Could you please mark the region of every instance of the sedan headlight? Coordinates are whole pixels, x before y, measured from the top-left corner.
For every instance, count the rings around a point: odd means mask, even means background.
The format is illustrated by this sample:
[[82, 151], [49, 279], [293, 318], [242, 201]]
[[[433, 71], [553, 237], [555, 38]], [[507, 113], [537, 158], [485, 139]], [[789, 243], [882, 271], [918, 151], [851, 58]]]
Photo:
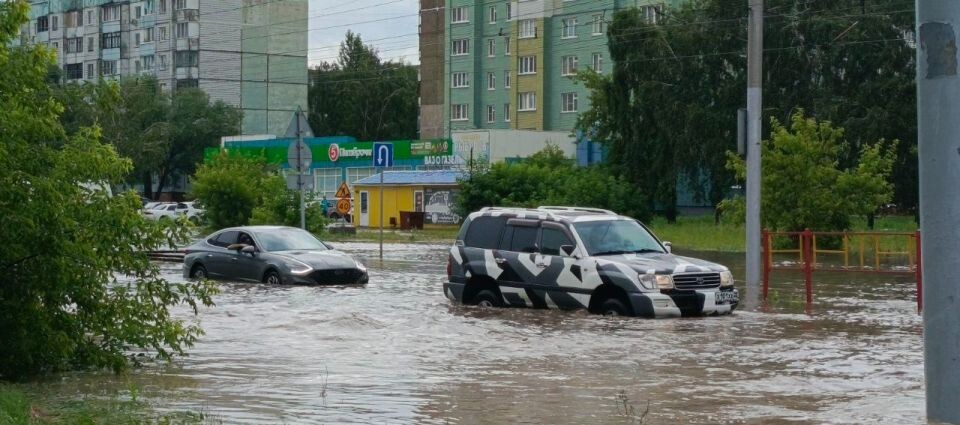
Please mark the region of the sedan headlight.
[[283, 260], [284, 262], [291, 272], [291, 273], [300, 275], [309, 273], [314, 269], [309, 265], [305, 263], [294, 259], [288, 258]]
[[647, 289], [659, 289], [661, 290], [674, 288], [674, 283], [671, 275], [642, 274], [640, 274], [639, 277], [641, 284]]
[[361, 271], [366, 272], [367, 269], [366, 269], [365, 265], [364, 265], [358, 261], [355, 261], [356, 268]]
[[730, 287], [734, 286], [734, 281], [732, 273], [728, 270], [729, 271], [724, 271], [720, 273], [720, 287]]

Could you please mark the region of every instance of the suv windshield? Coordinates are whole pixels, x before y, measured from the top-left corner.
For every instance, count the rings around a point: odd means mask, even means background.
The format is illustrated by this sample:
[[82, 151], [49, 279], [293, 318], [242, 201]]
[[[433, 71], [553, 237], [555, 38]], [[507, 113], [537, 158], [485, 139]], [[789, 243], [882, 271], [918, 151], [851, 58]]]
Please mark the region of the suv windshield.
[[324, 245], [311, 234], [301, 229], [284, 229], [280, 230], [274, 230], [267, 232], [258, 232], [257, 236], [262, 245], [260, 250], [267, 251], [310, 250], [327, 250], [326, 246]]
[[602, 221], [578, 222], [573, 225], [582, 240], [589, 255], [611, 255], [629, 253], [640, 253], [651, 252], [664, 253], [663, 249], [653, 236], [640, 224], [632, 220], [606, 220]]

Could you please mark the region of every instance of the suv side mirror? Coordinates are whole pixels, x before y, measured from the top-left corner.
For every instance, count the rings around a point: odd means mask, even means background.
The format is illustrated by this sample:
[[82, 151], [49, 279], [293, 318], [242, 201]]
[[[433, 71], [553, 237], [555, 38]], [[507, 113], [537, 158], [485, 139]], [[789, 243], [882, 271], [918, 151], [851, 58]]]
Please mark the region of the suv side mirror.
[[663, 244], [666, 249], [667, 253], [672, 253], [672, 243], [668, 241], [664, 241]]
[[575, 245], [561, 245], [560, 247], [561, 251], [567, 255], [568, 256], [572, 256], [575, 249]]

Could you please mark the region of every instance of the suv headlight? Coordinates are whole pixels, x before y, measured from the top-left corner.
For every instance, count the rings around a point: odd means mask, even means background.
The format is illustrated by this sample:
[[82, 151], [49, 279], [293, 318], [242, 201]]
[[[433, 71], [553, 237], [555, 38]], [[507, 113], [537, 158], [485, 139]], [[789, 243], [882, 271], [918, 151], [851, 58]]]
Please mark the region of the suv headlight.
[[305, 274], [310, 272], [314, 269], [307, 264], [298, 260], [288, 258], [284, 260], [285, 265], [290, 269], [291, 273], [296, 274]]
[[724, 271], [720, 273], [720, 287], [730, 287], [734, 286], [734, 281], [732, 273], [728, 270], [729, 271]]
[[639, 279], [642, 285], [647, 289], [659, 289], [661, 290], [674, 288], [674, 283], [671, 275], [642, 274], [640, 274]]
[[358, 269], [364, 272], [368, 271], [367, 270], [365, 266], [361, 262], [357, 261], [355, 261], [355, 265], [357, 268]]

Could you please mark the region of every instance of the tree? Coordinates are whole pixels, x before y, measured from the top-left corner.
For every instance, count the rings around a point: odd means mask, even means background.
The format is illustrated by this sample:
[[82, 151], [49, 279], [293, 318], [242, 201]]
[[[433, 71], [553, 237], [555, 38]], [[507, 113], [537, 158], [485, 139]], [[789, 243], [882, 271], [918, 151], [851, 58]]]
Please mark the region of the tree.
[[119, 156], [112, 145], [102, 143], [99, 127], [79, 127], [69, 134], [59, 122], [64, 108], [54, 97], [46, 79], [48, 66], [54, 63], [54, 52], [42, 46], [12, 47], [10, 43], [28, 19], [29, 3], [21, 0], [0, 3], [0, 238], [3, 242], [0, 261], [5, 277], [0, 289], [0, 377], [7, 378], [79, 367], [110, 367], [118, 371], [130, 365], [132, 350], [151, 352], [164, 360], [183, 353], [202, 332], [198, 325], [171, 317], [170, 306], [188, 305], [196, 315], [199, 305], [211, 305], [215, 287], [205, 282], [169, 283], [162, 278], [158, 267], [150, 262], [145, 252], [185, 241], [185, 229], [175, 224], [164, 225], [144, 219], [139, 212], [140, 201], [133, 192], [113, 196], [98, 187], [121, 182], [133, 168], [130, 161]]
[[414, 66], [390, 61], [382, 62], [374, 48], [363, 43], [360, 35], [348, 31], [340, 47], [339, 58], [336, 63], [324, 62], [310, 71], [311, 82], [308, 95], [310, 109], [309, 120], [315, 134], [352, 136], [364, 140], [413, 139], [417, 137], [417, 119], [419, 114], [417, 71]]
[[[608, 145], [610, 166], [636, 184], [651, 206], [661, 207], [672, 219], [678, 180], [692, 181], [696, 197], [714, 204], [723, 199], [734, 178], [725, 165], [725, 152], [734, 149], [736, 131], [735, 110], [745, 105], [746, 3], [738, 0], [694, 0], [663, 13], [654, 25], [634, 9], [617, 12], [607, 32], [613, 65], [612, 73], [599, 76], [585, 71], [580, 78], [591, 91], [591, 109], [582, 114], [577, 126]], [[768, 0], [766, 4], [764, 72], [764, 115], [788, 122], [799, 108], [817, 119], [831, 121], [847, 129], [848, 141], [837, 154], [844, 167], [855, 167], [863, 146], [884, 138], [908, 141], [897, 145], [898, 163], [891, 180], [895, 184], [896, 202], [915, 206], [916, 187], [914, 58], [912, 5], [892, 0], [810, 2], [797, 0]]]
[[[263, 194], [260, 204], [253, 209], [251, 221], [252, 224], [300, 226], [300, 191], [287, 189], [285, 179], [278, 175], [273, 175], [263, 181]], [[327, 222], [322, 213], [322, 209], [317, 200], [316, 192], [306, 190], [305, 203], [305, 218], [306, 230], [316, 234], [322, 233]]]
[[204, 208], [204, 214], [209, 226], [217, 229], [227, 227], [247, 225], [252, 217], [254, 208], [263, 203], [262, 199], [267, 193], [265, 186], [271, 174], [264, 158], [252, 158], [239, 155], [231, 155], [223, 151], [209, 162], [200, 166], [193, 179], [193, 195]]
[[[798, 111], [792, 116], [789, 128], [784, 127], [774, 117], [771, 121], [771, 139], [763, 143], [762, 172], [762, 220], [763, 226], [780, 231], [801, 231], [807, 228], [822, 231], [849, 230], [852, 215], [867, 215], [889, 201], [892, 195], [892, 185], [887, 181], [896, 159], [896, 143], [880, 141], [863, 145], [855, 167], [844, 167], [838, 158], [846, 143], [843, 129], [833, 127], [829, 122], [821, 122], [803, 117], [803, 111]], [[740, 180], [745, 178], [745, 162], [735, 155], [729, 154], [729, 166]], [[735, 211], [743, 211], [741, 199], [725, 201]]]
[[[240, 133], [241, 111], [220, 101], [211, 102], [206, 94], [197, 88], [178, 89], [172, 96], [162, 90], [155, 77], [125, 78], [121, 81], [101, 80], [95, 83], [82, 83], [70, 82], [56, 85], [55, 95], [67, 107], [60, 121], [70, 134], [83, 127], [97, 124], [102, 128], [103, 140], [114, 145], [119, 153], [133, 161], [134, 170], [127, 183], [139, 182], [143, 184], [145, 196], [153, 198], [162, 191], [173, 175], [189, 175], [194, 172], [205, 148], [217, 146], [221, 137]], [[158, 179], [158, 187], [153, 188], [154, 177]]]

